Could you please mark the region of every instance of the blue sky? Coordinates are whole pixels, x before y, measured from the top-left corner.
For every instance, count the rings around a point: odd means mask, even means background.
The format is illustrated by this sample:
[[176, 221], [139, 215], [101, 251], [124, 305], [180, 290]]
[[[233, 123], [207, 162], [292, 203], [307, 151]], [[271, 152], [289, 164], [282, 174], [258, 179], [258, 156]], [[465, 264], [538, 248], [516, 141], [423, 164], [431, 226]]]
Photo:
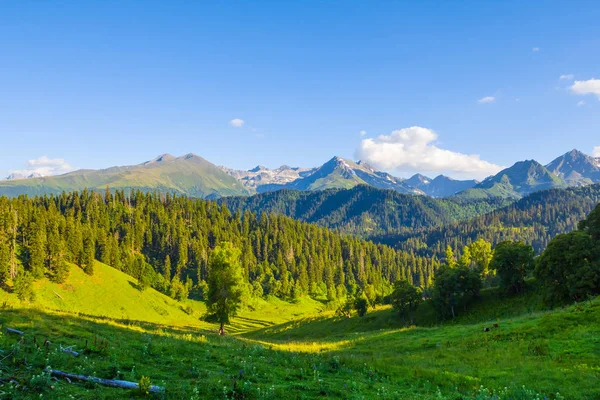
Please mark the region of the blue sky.
[[531, 157], [543, 163], [575, 147], [590, 154], [600, 141], [600, 6], [597, 1], [465, 1], [459, 2], [419, 1], [257, 2], [127, 1], [67, 2], [19, 1], [0, 4], [0, 177], [14, 170], [45, 168], [49, 172], [76, 168], [97, 168], [142, 162], [164, 152], [179, 155], [194, 152], [217, 164], [246, 170], [257, 164], [317, 166], [335, 155], [350, 158], [360, 157], [402, 177], [419, 170], [431, 175], [443, 171], [455, 176], [484, 176], [490, 171]]

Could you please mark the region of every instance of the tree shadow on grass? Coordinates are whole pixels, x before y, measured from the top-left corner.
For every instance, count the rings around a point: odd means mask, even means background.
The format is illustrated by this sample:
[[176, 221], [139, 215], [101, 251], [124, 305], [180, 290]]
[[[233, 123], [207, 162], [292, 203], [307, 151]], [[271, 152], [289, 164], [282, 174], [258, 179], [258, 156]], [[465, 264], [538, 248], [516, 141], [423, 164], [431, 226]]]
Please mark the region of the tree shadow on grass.
[[135, 289], [139, 291], [143, 291], [143, 288], [141, 286], [134, 282], [130, 280], [128, 280], [129, 285]]

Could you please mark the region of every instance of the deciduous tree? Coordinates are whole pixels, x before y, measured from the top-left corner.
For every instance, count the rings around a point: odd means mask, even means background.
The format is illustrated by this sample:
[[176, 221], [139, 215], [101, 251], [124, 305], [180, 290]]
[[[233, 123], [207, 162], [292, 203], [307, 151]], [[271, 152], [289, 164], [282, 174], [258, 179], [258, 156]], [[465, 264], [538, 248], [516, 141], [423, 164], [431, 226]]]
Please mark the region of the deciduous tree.
[[535, 277], [542, 282], [546, 290], [547, 299], [553, 302], [557, 300], [572, 300], [581, 301], [589, 295], [600, 293], [600, 247], [587, 232], [576, 231], [566, 234], [559, 235], [553, 239], [538, 260], [535, 270]]
[[393, 291], [390, 297], [391, 303], [396, 312], [400, 315], [405, 323], [409, 320], [411, 324], [414, 322], [414, 312], [422, 301], [421, 289], [415, 287], [405, 280], [400, 280], [395, 282]]
[[521, 242], [516, 242], [506, 241], [498, 244], [494, 250], [494, 255], [490, 264], [490, 268], [496, 271], [499, 278], [501, 287], [508, 293], [522, 293], [525, 287], [525, 279], [532, 271], [534, 267], [534, 251], [532, 247]]

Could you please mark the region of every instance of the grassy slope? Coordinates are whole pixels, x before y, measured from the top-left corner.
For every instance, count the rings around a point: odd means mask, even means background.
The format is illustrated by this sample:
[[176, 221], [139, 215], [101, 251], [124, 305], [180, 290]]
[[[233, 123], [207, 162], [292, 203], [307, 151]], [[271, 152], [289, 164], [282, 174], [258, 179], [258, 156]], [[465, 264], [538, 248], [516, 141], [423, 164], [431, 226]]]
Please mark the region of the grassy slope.
[[[206, 307], [203, 302], [191, 300], [181, 303], [151, 288], [141, 291], [137, 290], [137, 280], [126, 274], [100, 262], [96, 262], [93, 276], [88, 276], [78, 267], [72, 264], [68, 280], [62, 284], [56, 284], [45, 279], [35, 282], [36, 299], [34, 303], [27, 305], [22, 304], [13, 293], [8, 293], [0, 290], [0, 303], [17, 308], [25, 307], [39, 310], [60, 312], [93, 317], [99, 317], [122, 322], [148, 322], [167, 326], [188, 327], [204, 330], [217, 330], [217, 325], [201, 321], [200, 317], [206, 313]], [[276, 299], [271, 299], [267, 302], [263, 300], [253, 300], [249, 309], [242, 312], [234, 321], [230, 329], [232, 333], [238, 333], [267, 326], [318, 313], [324, 307], [319, 302], [306, 299], [297, 304], [292, 304]]]
[[[277, 349], [302, 352], [333, 351], [343, 363], [368, 366], [374, 370], [397, 378], [401, 386], [416, 382], [419, 389], [427, 390], [428, 385], [444, 388], [443, 393], [452, 393], [451, 388], [457, 388], [458, 392], [469, 393], [482, 385], [488, 388], [529, 387], [547, 396], [559, 392], [568, 399], [600, 399], [600, 388], [597, 384], [600, 373], [600, 300], [555, 311], [538, 312], [517, 317], [493, 319], [500, 325], [494, 329], [491, 322], [453, 324], [431, 327], [390, 328], [392, 315], [389, 309], [379, 310], [362, 318], [313, 318], [248, 333], [247, 338]], [[483, 327], [491, 327], [491, 332], [483, 332]]]
[[[297, 304], [274, 300], [253, 302], [252, 309], [234, 319], [230, 337], [220, 338], [215, 333], [215, 325], [197, 320], [204, 309], [203, 303], [188, 301], [194, 315], [187, 315], [178, 303], [151, 289], [139, 293], [133, 279], [105, 265], [97, 264], [95, 276], [89, 277], [73, 266], [69, 280], [65, 285], [39, 284], [36, 305], [22, 308], [14, 296], [0, 293], [6, 304], [0, 315], [0, 324], [24, 330], [27, 334], [25, 343], [14, 347], [18, 339], [10, 335], [0, 335], [0, 350], [12, 357], [0, 356], [0, 383], [11, 376], [27, 388], [27, 392], [0, 386], [9, 398], [32, 398], [43, 392], [45, 398], [62, 399], [72, 395], [76, 398], [129, 398], [132, 394], [124, 390], [31, 379], [48, 365], [57, 369], [110, 378], [137, 380], [143, 375], [167, 387], [166, 399], [238, 398], [275, 398], [306, 399], [324, 397], [358, 399], [381, 398], [441, 399], [471, 398], [481, 385], [490, 388], [508, 387], [513, 399], [536, 398], [520, 389], [523, 384], [553, 398], [558, 390], [567, 398], [594, 399], [600, 396], [597, 384], [600, 368], [600, 300], [551, 312], [538, 310], [538, 292], [532, 290], [526, 297], [512, 298], [506, 303], [499, 303], [494, 291], [485, 292], [482, 302], [459, 322], [435, 327], [401, 328], [390, 309], [382, 308], [362, 318], [335, 318], [318, 302], [306, 299]], [[74, 345], [78, 351], [98, 337], [108, 340], [109, 348], [103, 352], [89, 351], [84, 357], [74, 358], [53, 348], [37, 350], [30, 344], [33, 335], [51, 340], [55, 345]], [[487, 333], [482, 332], [482, 326], [490, 326], [493, 320], [501, 326]], [[426, 307], [418, 313], [424, 322], [430, 318]], [[524, 312], [522, 316], [505, 317]]]

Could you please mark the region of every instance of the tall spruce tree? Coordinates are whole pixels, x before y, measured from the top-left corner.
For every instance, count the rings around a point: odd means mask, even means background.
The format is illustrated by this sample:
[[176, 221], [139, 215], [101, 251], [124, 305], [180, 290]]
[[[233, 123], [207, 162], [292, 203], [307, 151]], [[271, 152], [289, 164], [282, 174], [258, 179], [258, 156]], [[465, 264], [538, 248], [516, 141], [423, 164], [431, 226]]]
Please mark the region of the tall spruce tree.
[[79, 264], [86, 274], [90, 275], [94, 275], [94, 265], [95, 255], [96, 251], [95, 242], [92, 231], [88, 226], [84, 230], [83, 245], [82, 249], [80, 253]]
[[240, 262], [240, 251], [227, 241], [217, 246], [211, 254], [209, 261], [208, 291], [207, 300], [208, 311], [213, 314], [220, 326], [219, 332], [220, 336], [225, 334], [224, 325], [230, 322], [230, 318], [236, 315], [241, 305], [242, 297], [242, 270]]

